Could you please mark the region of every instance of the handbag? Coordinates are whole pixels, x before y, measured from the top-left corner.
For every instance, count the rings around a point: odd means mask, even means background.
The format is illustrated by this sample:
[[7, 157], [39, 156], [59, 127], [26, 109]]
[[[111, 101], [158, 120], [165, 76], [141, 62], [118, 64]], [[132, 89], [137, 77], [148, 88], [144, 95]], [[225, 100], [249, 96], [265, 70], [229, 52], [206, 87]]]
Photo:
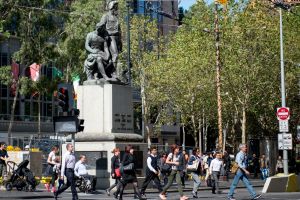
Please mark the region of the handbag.
[[120, 178], [121, 177], [121, 173], [120, 168], [117, 168], [114, 170], [115, 174], [115, 178]]
[[206, 181], [207, 185], [207, 187], [212, 187], [212, 180], [210, 175]]
[[239, 166], [237, 162], [236, 162], [234, 162], [231, 168], [231, 173], [236, 174], [237, 170], [238, 172]]
[[163, 164], [165, 165], [162, 165], [161, 169], [161, 173], [166, 173], [164, 174], [169, 173], [171, 172], [171, 168], [172, 166], [168, 164]]
[[191, 172], [196, 171], [197, 171], [199, 166], [200, 161], [197, 159], [194, 161], [193, 162], [190, 166], [188, 163], [186, 170], [187, 168], [187, 171], [193, 171]]
[[135, 170], [134, 169], [134, 163], [129, 163], [131, 164], [125, 165], [126, 166], [121, 165], [122, 167], [121, 166], [121, 171], [126, 172]]

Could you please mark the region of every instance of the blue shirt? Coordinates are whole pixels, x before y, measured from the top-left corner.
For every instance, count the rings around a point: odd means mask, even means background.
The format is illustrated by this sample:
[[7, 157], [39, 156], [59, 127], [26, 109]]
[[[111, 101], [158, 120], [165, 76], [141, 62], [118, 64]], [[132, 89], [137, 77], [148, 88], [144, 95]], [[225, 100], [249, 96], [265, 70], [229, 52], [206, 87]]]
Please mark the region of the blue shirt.
[[237, 162], [240, 168], [246, 168], [247, 166], [247, 155], [241, 151], [238, 153], [237, 153], [235, 161]]

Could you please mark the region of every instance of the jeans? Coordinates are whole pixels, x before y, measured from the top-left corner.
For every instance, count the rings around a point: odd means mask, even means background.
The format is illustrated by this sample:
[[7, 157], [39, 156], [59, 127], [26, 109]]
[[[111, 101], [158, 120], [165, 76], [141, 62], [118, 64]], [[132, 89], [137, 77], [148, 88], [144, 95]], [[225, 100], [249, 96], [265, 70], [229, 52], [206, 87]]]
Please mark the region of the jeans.
[[217, 192], [220, 192], [219, 187], [219, 182], [220, 172], [216, 171], [213, 171], [212, 174], [212, 192], [215, 192], [217, 189]]
[[265, 168], [261, 168], [260, 171], [261, 169], [261, 176], [262, 180], [266, 180], [269, 176], [269, 169]]
[[77, 194], [75, 182], [74, 171], [73, 169], [66, 169], [65, 171], [65, 175], [67, 178], [67, 183], [62, 186], [61, 188], [57, 190], [57, 195], [58, 195], [63, 192], [71, 186], [72, 198], [72, 200], [78, 200], [78, 196]]
[[238, 184], [240, 180], [242, 180], [247, 189], [253, 199], [256, 195], [256, 192], [254, 190], [252, 185], [249, 181], [247, 175], [239, 169], [238, 170], [236, 174], [230, 187], [230, 190], [228, 194], [228, 197], [233, 197], [234, 191]]
[[158, 176], [158, 175], [152, 172], [148, 173], [150, 174], [147, 174], [145, 179], [142, 185], [141, 189], [141, 193], [144, 194], [149, 183], [153, 180], [157, 187], [160, 193], [162, 190], [162, 188], [159, 177]]
[[168, 182], [166, 186], [163, 189], [162, 194], [165, 194], [166, 192], [172, 184], [174, 180], [175, 178], [177, 183], [178, 189], [180, 196], [183, 196], [183, 192], [181, 178], [180, 171], [174, 170], [172, 170], [168, 178]]
[[191, 172], [191, 175], [194, 182], [193, 188], [193, 192], [197, 192], [198, 189], [201, 184], [201, 181], [198, 174], [194, 172]]

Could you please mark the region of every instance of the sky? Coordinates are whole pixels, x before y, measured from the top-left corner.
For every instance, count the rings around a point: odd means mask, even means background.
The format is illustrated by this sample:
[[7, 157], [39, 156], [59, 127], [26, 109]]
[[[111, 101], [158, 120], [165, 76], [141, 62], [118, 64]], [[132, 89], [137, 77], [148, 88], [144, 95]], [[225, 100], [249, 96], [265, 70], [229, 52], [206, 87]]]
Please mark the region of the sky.
[[[181, 6], [185, 9], [189, 9], [192, 5], [196, 3], [197, 0], [180, 0], [179, 8]], [[214, 0], [204, 0], [209, 3], [213, 1]]]

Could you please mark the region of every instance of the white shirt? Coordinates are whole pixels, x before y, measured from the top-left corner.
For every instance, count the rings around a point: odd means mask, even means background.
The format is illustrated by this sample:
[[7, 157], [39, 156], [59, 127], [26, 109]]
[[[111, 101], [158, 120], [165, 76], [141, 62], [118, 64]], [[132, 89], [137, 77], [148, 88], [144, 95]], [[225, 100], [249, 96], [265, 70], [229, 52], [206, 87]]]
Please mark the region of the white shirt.
[[54, 164], [53, 163], [55, 160], [56, 157], [54, 152], [52, 151], [50, 152], [48, 157], [50, 158], [50, 162], [52, 162], [52, 163], [48, 163], [50, 164]]
[[209, 170], [210, 168], [210, 173], [212, 173], [214, 171], [220, 172], [221, 170], [222, 164], [223, 166], [223, 161], [218, 159], [219, 158], [216, 158], [212, 160], [210, 166]]
[[83, 163], [82, 162], [80, 159], [75, 165], [74, 172], [76, 176], [81, 176], [86, 175], [88, 174], [86, 169], [86, 165]]
[[66, 168], [73, 169], [74, 169], [75, 165], [75, 158], [74, 154], [68, 151], [64, 154], [64, 155], [62, 159], [61, 175], [62, 176], [64, 176], [65, 170]]
[[[153, 168], [151, 164], [152, 160], [150, 156], [147, 158], [147, 165], [150, 170], [151, 171], [155, 173], [157, 173], [157, 171]], [[151, 156], [156, 157], [156, 155], [151, 154]]]

